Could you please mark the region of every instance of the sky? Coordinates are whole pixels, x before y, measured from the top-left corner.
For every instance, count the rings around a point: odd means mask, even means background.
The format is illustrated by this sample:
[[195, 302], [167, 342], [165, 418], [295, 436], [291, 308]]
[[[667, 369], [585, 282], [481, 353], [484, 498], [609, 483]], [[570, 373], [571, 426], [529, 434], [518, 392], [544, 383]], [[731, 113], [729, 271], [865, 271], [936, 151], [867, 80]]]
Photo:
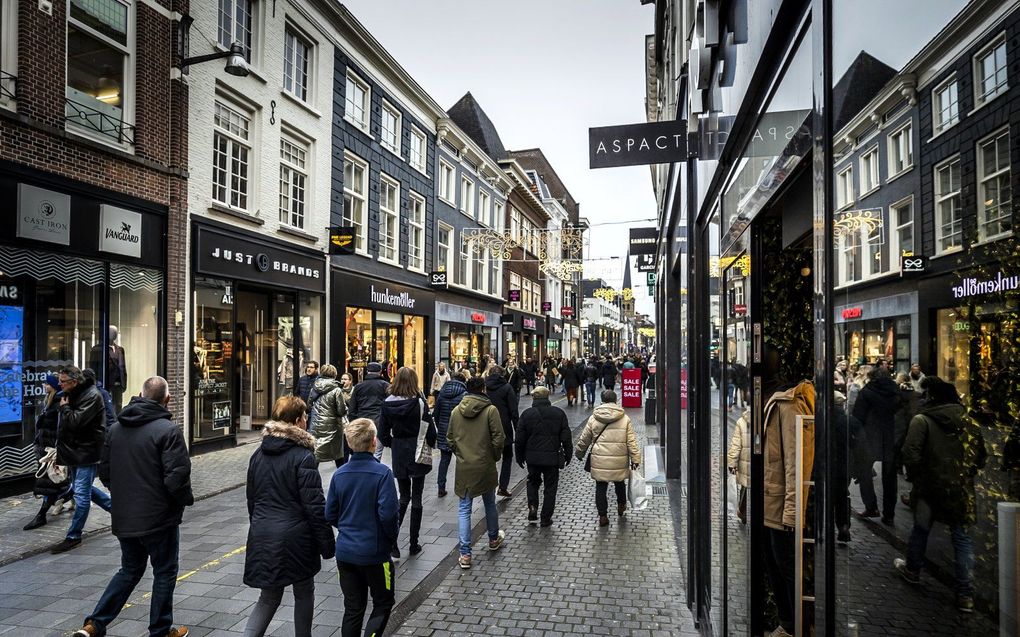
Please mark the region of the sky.
[[[592, 225], [586, 258], [603, 259], [586, 264], [588, 272], [620, 288], [630, 226], [655, 226], [656, 208], [649, 167], [644, 166], [590, 170], [588, 166], [588, 127], [645, 122], [644, 37], [654, 31], [653, 5], [643, 5], [637, 0], [347, 0], [342, 2], [441, 107], [449, 108], [469, 90], [492, 120], [507, 150], [540, 147]], [[638, 312], [653, 313], [653, 306], [644, 287], [644, 276], [632, 271]], [[651, 220], [627, 225], [620, 221]]]

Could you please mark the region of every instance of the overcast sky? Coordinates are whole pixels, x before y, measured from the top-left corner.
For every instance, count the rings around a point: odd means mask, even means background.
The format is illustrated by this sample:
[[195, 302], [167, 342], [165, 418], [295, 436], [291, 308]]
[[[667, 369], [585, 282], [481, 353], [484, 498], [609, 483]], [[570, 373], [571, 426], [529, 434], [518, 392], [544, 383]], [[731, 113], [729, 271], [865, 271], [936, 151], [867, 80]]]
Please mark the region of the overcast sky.
[[[440, 105], [447, 109], [470, 90], [495, 125], [507, 150], [540, 147], [581, 207], [581, 214], [594, 226], [590, 234], [590, 257], [620, 256], [618, 260], [591, 263], [594, 272], [618, 288], [622, 280], [622, 265], [627, 246], [627, 225], [598, 225], [626, 220], [655, 218], [656, 208], [648, 167], [635, 167], [588, 170], [588, 127], [644, 122], [644, 36], [654, 31], [653, 5], [643, 5], [637, 0], [346, 0], [342, 2]], [[637, 298], [647, 297], [643, 276], [634, 280]], [[652, 305], [646, 300], [637, 309], [651, 313]], [[656, 225], [654, 221], [632, 225]]]

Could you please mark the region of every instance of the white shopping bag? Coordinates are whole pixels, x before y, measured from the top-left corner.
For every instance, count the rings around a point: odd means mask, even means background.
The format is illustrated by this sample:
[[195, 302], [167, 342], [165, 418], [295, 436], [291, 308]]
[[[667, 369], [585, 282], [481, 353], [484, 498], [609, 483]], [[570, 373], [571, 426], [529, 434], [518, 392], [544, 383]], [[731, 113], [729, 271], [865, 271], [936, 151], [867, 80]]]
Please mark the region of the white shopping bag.
[[628, 483], [628, 498], [632, 512], [646, 509], [648, 505], [647, 489], [644, 477], [636, 470], [631, 470], [630, 477]]

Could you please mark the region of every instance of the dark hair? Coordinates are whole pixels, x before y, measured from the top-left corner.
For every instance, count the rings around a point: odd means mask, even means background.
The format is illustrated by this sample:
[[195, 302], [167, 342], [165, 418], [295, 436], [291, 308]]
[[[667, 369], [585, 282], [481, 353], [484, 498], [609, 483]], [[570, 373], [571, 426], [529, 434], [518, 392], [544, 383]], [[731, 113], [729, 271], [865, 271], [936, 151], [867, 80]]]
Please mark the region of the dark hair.
[[614, 390], [606, 389], [601, 392], [601, 401], [604, 403], [617, 403], [617, 396]]
[[57, 373], [65, 375], [72, 381], [81, 382], [85, 379], [82, 370], [74, 365], [61, 367]]
[[961, 403], [959, 394], [955, 386], [951, 383], [947, 382], [936, 376], [927, 376], [921, 380], [920, 387], [927, 394], [928, 400], [928, 404], [957, 404]]
[[461, 382], [465, 382], [466, 379], [463, 373], [459, 372], [458, 372], [450, 376], [452, 380], [457, 380]]
[[466, 388], [468, 392], [475, 393], [484, 393], [485, 385], [485, 380], [479, 376], [473, 376], [466, 381]]
[[881, 363], [877, 363], [868, 373], [868, 380], [876, 380], [882, 378], [891, 378], [891, 374], [888, 368], [881, 366]]

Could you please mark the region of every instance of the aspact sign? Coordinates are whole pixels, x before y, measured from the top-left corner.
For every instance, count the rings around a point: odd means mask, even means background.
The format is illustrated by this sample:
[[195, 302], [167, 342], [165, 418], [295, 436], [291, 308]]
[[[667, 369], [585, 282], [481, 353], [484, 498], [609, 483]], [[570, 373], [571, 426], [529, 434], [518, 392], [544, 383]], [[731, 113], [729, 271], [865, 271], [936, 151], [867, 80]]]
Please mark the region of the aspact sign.
[[680, 162], [687, 160], [687, 120], [675, 120], [671, 121], [591, 128], [589, 128], [589, 147], [590, 168], [595, 168]]

